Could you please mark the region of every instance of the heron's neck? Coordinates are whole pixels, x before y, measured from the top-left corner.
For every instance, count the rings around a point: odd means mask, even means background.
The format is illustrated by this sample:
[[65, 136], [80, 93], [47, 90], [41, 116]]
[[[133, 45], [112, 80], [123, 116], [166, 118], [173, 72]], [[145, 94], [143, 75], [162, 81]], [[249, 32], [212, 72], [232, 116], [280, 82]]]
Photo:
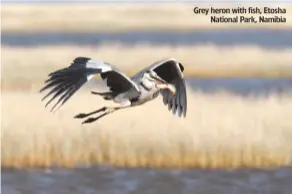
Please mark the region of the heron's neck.
[[151, 88], [155, 86], [155, 82], [148, 79], [143, 79], [141, 82], [142, 87], [143, 87], [147, 90], [151, 90]]

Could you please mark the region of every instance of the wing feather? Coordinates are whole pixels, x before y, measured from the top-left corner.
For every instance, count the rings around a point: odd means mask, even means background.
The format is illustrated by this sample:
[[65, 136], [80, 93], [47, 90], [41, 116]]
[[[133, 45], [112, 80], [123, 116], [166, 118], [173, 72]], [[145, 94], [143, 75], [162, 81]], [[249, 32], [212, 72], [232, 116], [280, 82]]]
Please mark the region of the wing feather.
[[62, 104], [57, 108], [59, 108], [68, 100], [88, 81], [93, 78], [95, 74], [100, 74], [102, 78], [110, 89], [112, 93], [118, 93], [125, 92], [130, 89], [132, 95], [139, 95], [139, 90], [136, 84], [129, 78], [124, 74], [114, 67], [109, 64], [99, 60], [96, 61], [86, 57], [76, 57], [73, 61], [69, 67], [63, 68], [50, 73], [48, 78], [45, 82], [45, 86], [39, 91], [42, 92], [51, 88], [52, 88], [48, 94], [44, 96], [42, 100], [47, 98], [52, 95], [53, 95], [51, 99], [46, 103], [46, 106], [50, 104], [54, 99], [59, 98], [56, 104], [52, 107], [51, 111], [60, 103]]
[[168, 90], [161, 91], [161, 95], [163, 96], [163, 103], [168, 106], [169, 111], [172, 111], [173, 115], [177, 113], [180, 118], [182, 115], [186, 116], [187, 110], [187, 98], [186, 87], [183, 73], [184, 69], [183, 65], [175, 59], [171, 58], [165, 60], [159, 61], [153, 64], [150, 68], [152, 70], [156, 72], [159, 77], [160, 77], [168, 83], [174, 85], [176, 89], [176, 93], [174, 97], [173, 98]]

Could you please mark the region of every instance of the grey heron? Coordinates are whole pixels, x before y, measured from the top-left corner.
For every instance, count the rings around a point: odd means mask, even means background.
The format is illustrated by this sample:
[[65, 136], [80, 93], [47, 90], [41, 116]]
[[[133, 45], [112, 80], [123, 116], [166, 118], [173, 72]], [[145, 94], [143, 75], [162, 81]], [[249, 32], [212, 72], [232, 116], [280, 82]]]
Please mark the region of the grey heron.
[[[105, 106], [89, 113], [81, 113], [76, 115], [75, 118], [88, 118], [82, 123], [91, 123], [102, 117], [121, 109], [137, 106], [154, 99], [160, 94], [163, 96], [163, 102], [174, 115], [177, 113], [179, 117], [183, 116], [186, 117], [187, 109], [187, 98], [185, 82], [183, 73], [184, 69], [183, 65], [174, 58], [170, 58], [154, 62], [153, 64], [137, 73], [131, 77], [127, 76], [114, 66], [102, 60], [96, 60], [86, 57], [76, 57], [68, 67], [51, 72], [48, 76], [49, 77], [45, 82], [45, 86], [39, 91], [42, 92], [50, 88], [52, 89], [42, 99], [42, 101], [51, 95], [53, 95], [51, 99], [47, 102], [45, 106], [51, 103], [54, 99], [59, 98], [55, 105], [52, 107], [51, 112], [60, 102], [59, 108], [81, 87], [87, 82], [99, 74], [110, 91], [104, 92], [98, 92], [92, 91], [91, 94], [99, 95], [106, 100], [112, 100], [120, 106], [108, 107]], [[94, 117], [88, 117], [97, 113], [103, 113], [96, 117]]]

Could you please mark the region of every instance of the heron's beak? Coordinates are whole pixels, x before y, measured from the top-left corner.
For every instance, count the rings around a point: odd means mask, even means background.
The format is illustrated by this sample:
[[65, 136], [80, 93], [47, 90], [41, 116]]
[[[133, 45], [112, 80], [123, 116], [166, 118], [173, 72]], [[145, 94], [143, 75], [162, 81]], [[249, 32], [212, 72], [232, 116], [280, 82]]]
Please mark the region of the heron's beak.
[[160, 76], [150, 76], [160, 84], [167, 84], [167, 82], [159, 77]]

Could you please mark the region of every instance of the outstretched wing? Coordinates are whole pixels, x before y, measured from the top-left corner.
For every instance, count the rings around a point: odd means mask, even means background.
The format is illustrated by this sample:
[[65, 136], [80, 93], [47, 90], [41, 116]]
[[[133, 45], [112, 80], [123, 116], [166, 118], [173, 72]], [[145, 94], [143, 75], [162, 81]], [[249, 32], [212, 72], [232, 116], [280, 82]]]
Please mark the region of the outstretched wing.
[[85, 57], [78, 57], [73, 60], [70, 66], [53, 72], [48, 75], [49, 77], [45, 82], [45, 86], [39, 91], [42, 92], [48, 89], [51, 89], [49, 93], [41, 99], [43, 100], [52, 95], [53, 95], [51, 99], [47, 102], [46, 106], [51, 103], [54, 99], [59, 98], [56, 104], [52, 107], [51, 111], [60, 103], [59, 109], [80, 87], [93, 78], [95, 74], [99, 74], [106, 83], [109, 88], [111, 92], [118, 94], [131, 90], [133, 95], [139, 95], [139, 89], [135, 83], [129, 78], [121, 72], [116, 68], [100, 60], [93, 60], [89, 58]]
[[175, 59], [174, 58], [170, 58], [165, 60], [159, 61], [150, 66], [150, 69], [156, 72], [159, 77], [160, 77], [167, 82], [174, 85], [176, 89], [176, 93], [174, 97], [173, 98], [168, 90], [162, 90], [161, 93], [163, 97], [163, 101], [165, 105], [167, 105], [169, 110], [173, 110], [172, 111], [175, 115], [177, 111], [180, 118], [182, 114], [183, 114], [185, 118], [187, 111], [187, 98], [185, 82], [183, 73], [184, 69], [183, 65]]

